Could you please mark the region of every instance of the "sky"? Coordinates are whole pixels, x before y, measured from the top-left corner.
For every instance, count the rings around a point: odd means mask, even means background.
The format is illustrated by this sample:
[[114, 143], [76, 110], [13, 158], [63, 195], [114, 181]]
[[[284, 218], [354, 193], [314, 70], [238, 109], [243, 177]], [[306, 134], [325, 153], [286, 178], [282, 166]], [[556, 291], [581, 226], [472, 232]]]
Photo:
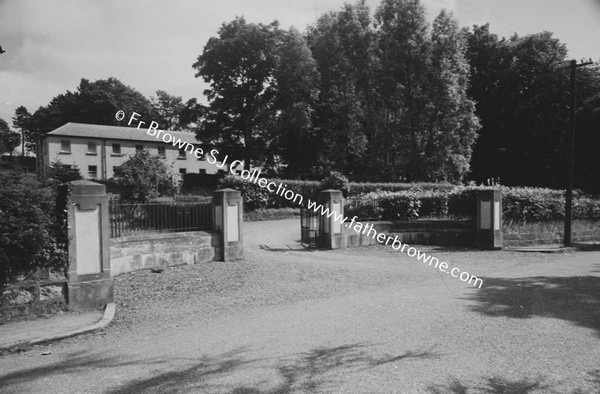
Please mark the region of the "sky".
[[[347, 1], [341, 0], [73, 0], [0, 0], [0, 44], [6, 52], [0, 55], [0, 116], [11, 125], [16, 107], [23, 105], [33, 112], [59, 94], [76, 90], [82, 77], [93, 80], [115, 77], [150, 98], [158, 89], [187, 99], [195, 97], [204, 102], [202, 93], [207, 86], [200, 78], [196, 78], [192, 66], [209, 38], [216, 35], [220, 26], [238, 16], [244, 16], [248, 22], [267, 23], [278, 20], [283, 28], [293, 26], [302, 31], [323, 13], [338, 10]], [[522, 35], [548, 30], [568, 46], [571, 58], [600, 60], [600, 0], [420, 0], [426, 8], [430, 22], [441, 9], [451, 10], [461, 26], [489, 23], [491, 31], [501, 36]], [[366, 0], [373, 11], [380, 0]]]

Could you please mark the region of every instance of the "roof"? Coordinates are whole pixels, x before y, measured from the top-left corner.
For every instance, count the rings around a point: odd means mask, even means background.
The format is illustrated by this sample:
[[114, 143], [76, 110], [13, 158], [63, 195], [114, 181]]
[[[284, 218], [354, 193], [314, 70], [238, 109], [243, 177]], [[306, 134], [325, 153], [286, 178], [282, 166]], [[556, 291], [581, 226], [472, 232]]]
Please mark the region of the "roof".
[[[48, 133], [46, 135], [104, 139], [138, 141], [163, 142], [162, 135], [158, 138], [147, 133], [148, 128], [142, 128], [138, 129], [134, 127], [112, 126], [70, 122]], [[195, 133], [176, 131], [165, 131], [173, 136], [175, 140], [179, 139], [192, 144], [200, 144], [196, 138]]]

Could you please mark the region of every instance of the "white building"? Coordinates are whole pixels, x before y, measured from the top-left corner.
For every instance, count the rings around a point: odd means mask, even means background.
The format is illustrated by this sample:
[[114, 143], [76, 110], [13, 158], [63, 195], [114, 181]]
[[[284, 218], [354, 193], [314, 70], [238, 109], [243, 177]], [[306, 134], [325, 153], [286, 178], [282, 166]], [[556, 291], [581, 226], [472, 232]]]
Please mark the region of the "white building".
[[189, 146], [186, 151], [147, 134], [145, 129], [139, 129], [131, 127], [110, 126], [75, 123], [70, 122], [46, 134], [41, 145], [42, 168], [40, 168], [44, 177], [51, 163], [58, 161], [63, 164], [78, 167], [84, 179], [92, 179], [105, 180], [113, 177], [115, 167], [122, 164], [139, 149], [147, 149], [150, 153], [164, 157], [176, 173], [183, 174], [190, 173], [213, 174], [226, 170], [226, 166], [222, 170], [206, 161], [206, 156], [209, 152], [196, 139], [194, 133], [173, 131], [168, 132], [175, 140], [180, 139], [204, 150], [204, 156], [199, 159], [190, 151]]

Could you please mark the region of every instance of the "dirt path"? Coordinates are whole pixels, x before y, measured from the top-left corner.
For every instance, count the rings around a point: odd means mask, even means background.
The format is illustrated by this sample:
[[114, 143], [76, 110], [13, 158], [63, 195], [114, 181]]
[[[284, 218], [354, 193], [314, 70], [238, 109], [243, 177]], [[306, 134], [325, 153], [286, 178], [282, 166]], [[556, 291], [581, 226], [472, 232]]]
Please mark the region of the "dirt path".
[[453, 251], [431, 248], [427, 251], [485, 279], [482, 289], [472, 288], [388, 248], [377, 247], [330, 251], [305, 251], [296, 246], [300, 226], [296, 219], [274, 222], [246, 223], [244, 233], [248, 256], [245, 261], [174, 267], [156, 275], [146, 271], [117, 277], [118, 316], [115, 324], [103, 332], [0, 358], [0, 391], [8, 392], [227, 393], [590, 393], [600, 391], [600, 252], [569, 254], [526, 254], [503, 252]]

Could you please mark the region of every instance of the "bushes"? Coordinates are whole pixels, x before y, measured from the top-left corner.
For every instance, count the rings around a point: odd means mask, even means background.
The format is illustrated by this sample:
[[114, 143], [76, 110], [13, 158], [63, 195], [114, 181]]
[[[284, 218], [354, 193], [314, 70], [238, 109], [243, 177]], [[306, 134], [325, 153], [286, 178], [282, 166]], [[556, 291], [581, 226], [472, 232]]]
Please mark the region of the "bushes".
[[67, 264], [66, 246], [67, 240], [66, 223], [57, 221], [55, 187], [45, 187], [34, 180], [17, 173], [0, 173], [0, 241], [0, 290], [21, 276], [30, 274], [41, 268], [64, 269]]
[[[288, 200], [281, 196], [262, 187], [257, 184], [245, 181], [240, 176], [229, 175], [220, 181], [219, 188], [230, 188], [241, 191], [243, 199], [245, 213], [259, 209], [270, 208], [299, 208], [298, 204]], [[268, 179], [277, 185], [281, 184], [287, 190], [291, 190], [303, 196], [305, 204], [307, 198], [315, 199], [320, 189], [320, 182], [312, 181], [290, 180]]]
[[[488, 187], [471, 187], [455, 187], [451, 190], [435, 189], [424, 190], [417, 188], [412, 190], [396, 192], [376, 192], [353, 198], [347, 199], [346, 214], [352, 216], [356, 215], [361, 218], [371, 218], [378, 217], [385, 220], [414, 220], [420, 218], [466, 219], [475, 217], [477, 196], [479, 190], [488, 189]], [[564, 196], [562, 191], [540, 188], [518, 188], [500, 187], [503, 194], [503, 220], [522, 222], [555, 221], [564, 219]], [[575, 196], [573, 203], [573, 219], [600, 219], [600, 200], [584, 196]]]
[[[311, 181], [271, 179], [276, 185], [283, 184], [285, 188], [303, 196], [305, 204], [309, 198], [315, 201], [319, 191], [328, 188], [345, 190], [347, 198], [345, 208], [345, 216], [364, 218], [380, 218], [388, 220], [413, 220], [421, 218], [466, 219], [476, 216], [477, 191], [494, 188], [482, 186], [459, 186], [448, 184], [419, 183], [415, 184], [399, 183], [358, 183], [346, 182], [345, 177], [335, 173], [322, 182]], [[547, 221], [564, 219], [564, 192], [559, 190], [524, 187], [500, 187], [503, 194], [503, 215], [505, 221]], [[222, 180], [220, 187], [228, 187], [241, 191], [244, 199], [244, 211], [249, 212], [259, 209], [272, 208], [298, 208], [297, 204], [253, 183], [246, 182], [238, 176], [230, 175]], [[600, 200], [576, 194], [573, 203], [573, 219], [600, 219]]]

